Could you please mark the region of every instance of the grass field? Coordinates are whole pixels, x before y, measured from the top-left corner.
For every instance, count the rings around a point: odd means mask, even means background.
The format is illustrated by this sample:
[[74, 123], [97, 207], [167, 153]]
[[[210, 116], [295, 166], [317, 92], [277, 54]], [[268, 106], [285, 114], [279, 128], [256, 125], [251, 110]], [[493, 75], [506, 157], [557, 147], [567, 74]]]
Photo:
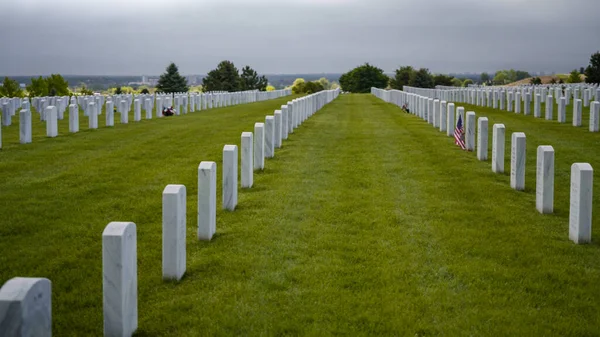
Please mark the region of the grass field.
[[[15, 276], [47, 277], [53, 281], [53, 333], [58, 336], [102, 335], [101, 232], [110, 221], [135, 221], [138, 234], [139, 336], [252, 335], [513, 335], [527, 336], [550, 335], [592, 336], [600, 334], [600, 255], [598, 221], [594, 221], [593, 244], [578, 246], [568, 241], [568, 223], [570, 164], [586, 161], [600, 168], [599, 136], [574, 127], [495, 110], [463, 105], [490, 120], [490, 137], [493, 122], [507, 125], [506, 168], [510, 167], [510, 132], [523, 131], [527, 136], [526, 191], [511, 190], [508, 174], [492, 174], [490, 162], [477, 161], [474, 153], [458, 150], [453, 141], [420, 119], [369, 95], [343, 95], [301, 125], [267, 163], [265, 171], [255, 174], [254, 188], [240, 191], [236, 212], [220, 211], [220, 185], [218, 189], [217, 235], [210, 243], [195, 240], [196, 222], [197, 165], [204, 159], [218, 162], [219, 183], [222, 145], [240, 143], [240, 132], [248, 130], [288, 99], [218, 109], [167, 119], [155, 120], [50, 139], [37, 135], [32, 145], [7, 146], [0, 154], [2, 172], [0, 222], [0, 283]], [[161, 281], [161, 193], [165, 185], [175, 183], [187, 186], [187, 274], [180, 283]], [[555, 147], [555, 215], [541, 215], [535, 209], [535, 150], [538, 144]], [[594, 198], [596, 216], [600, 200]], [[12, 131], [2, 129], [6, 140]]]

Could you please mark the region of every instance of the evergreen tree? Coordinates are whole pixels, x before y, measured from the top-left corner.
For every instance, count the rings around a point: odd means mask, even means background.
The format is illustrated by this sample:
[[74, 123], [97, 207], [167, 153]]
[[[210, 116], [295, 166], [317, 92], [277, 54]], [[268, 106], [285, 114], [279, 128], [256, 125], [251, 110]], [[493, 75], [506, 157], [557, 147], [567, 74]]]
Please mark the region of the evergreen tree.
[[53, 74], [45, 79], [47, 83], [48, 93], [49, 96], [70, 96], [70, 91], [68, 87], [68, 83], [61, 75], [57, 74]]
[[480, 79], [481, 83], [489, 83], [487, 82], [491, 79], [490, 78], [489, 74], [484, 72], [480, 75]]
[[586, 68], [585, 72], [586, 78], [586, 83], [600, 83], [600, 52], [596, 52], [591, 56], [590, 61], [590, 65]]
[[238, 70], [232, 62], [225, 60], [218, 64], [217, 68], [209, 72], [203, 80], [203, 85], [204, 91], [223, 91], [232, 92], [239, 91], [241, 82]]
[[423, 88], [434, 88], [434, 81], [432, 76], [427, 68], [420, 68], [416, 73], [413, 80], [411, 80], [410, 86], [414, 87]]
[[173, 62], [166, 68], [166, 72], [159, 77], [158, 83], [156, 87], [159, 92], [171, 93], [176, 92], [188, 92], [187, 80], [179, 74], [177, 66]]
[[31, 84], [26, 87], [26, 89], [28, 92], [30, 97], [36, 97], [47, 96], [48, 94], [48, 86], [46, 80], [40, 76], [37, 79], [33, 78], [31, 80]]
[[395, 77], [391, 79], [390, 83], [391, 89], [403, 90], [403, 86], [408, 85], [415, 74], [413, 67], [409, 66], [404, 66], [406, 67], [401, 67], [395, 71]]
[[256, 71], [249, 67], [250, 66], [246, 66], [242, 69], [242, 73], [240, 77], [240, 85], [239, 90], [256, 90], [265, 91], [268, 83], [267, 79], [264, 75], [259, 77]]

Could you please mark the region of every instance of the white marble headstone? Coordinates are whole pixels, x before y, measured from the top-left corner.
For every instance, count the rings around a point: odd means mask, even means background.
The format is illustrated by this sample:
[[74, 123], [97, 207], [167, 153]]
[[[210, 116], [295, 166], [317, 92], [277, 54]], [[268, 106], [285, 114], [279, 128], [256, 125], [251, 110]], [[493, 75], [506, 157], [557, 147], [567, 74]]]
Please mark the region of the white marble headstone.
[[223, 185], [222, 187], [223, 209], [233, 211], [237, 205], [238, 186], [237, 182], [238, 176], [238, 149], [236, 145], [225, 145], [223, 149], [223, 168], [222, 181]]
[[478, 160], [482, 161], [486, 161], [488, 157], [488, 119], [489, 118], [485, 117], [478, 118], [477, 142], [477, 156]]
[[475, 149], [475, 120], [476, 116], [474, 111], [470, 111], [466, 113], [465, 134], [465, 147], [467, 151], [474, 151]]
[[266, 116], [265, 121], [265, 147], [264, 154], [266, 158], [273, 158], [274, 156], [275, 129], [275, 120], [274, 116]]
[[253, 178], [254, 162], [253, 149], [254, 145], [253, 140], [253, 136], [252, 132], [243, 132], [241, 135], [241, 188], [251, 188], [253, 184]]
[[186, 270], [186, 187], [183, 185], [167, 185], [163, 191], [162, 198], [162, 271], [163, 279], [171, 279], [179, 281], [183, 276]]
[[104, 336], [130, 336], [134, 333], [138, 326], [137, 265], [137, 248], [136, 225], [132, 222], [112, 222], [107, 225], [102, 235], [103, 292]]
[[265, 165], [265, 123], [255, 123], [254, 130], [254, 170], [263, 170]]
[[493, 124], [493, 133], [492, 156], [492, 171], [496, 173], [503, 173], [504, 171], [505, 142], [505, 128], [504, 124]]
[[574, 163], [571, 167], [570, 207], [569, 228], [569, 239], [578, 244], [587, 243], [591, 242], [592, 227], [592, 209], [593, 187], [593, 167], [588, 163]]
[[548, 214], [553, 212], [554, 182], [554, 150], [552, 146], [546, 146], [542, 145], [537, 148], [536, 186], [536, 209], [543, 214]]
[[525, 174], [526, 152], [526, 135], [521, 132], [516, 132], [512, 134], [511, 145], [511, 166], [510, 183], [512, 188], [516, 190], [524, 190], [525, 186]]
[[27, 336], [36, 337], [52, 337], [52, 331], [51, 281], [45, 278], [30, 278], [16, 277], [7, 281], [0, 289], [0, 336], [13, 337], [23, 337]]
[[198, 170], [198, 240], [211, 240], [216, 231], [216, 174], [217, 166], [215, 162], [205, 161], [200, 163]]
[[27, 144], [32, 142], [32, 120], [31, 111], [24, 109], [22, 109], [19, 114], [20, 134], [20, 144]]

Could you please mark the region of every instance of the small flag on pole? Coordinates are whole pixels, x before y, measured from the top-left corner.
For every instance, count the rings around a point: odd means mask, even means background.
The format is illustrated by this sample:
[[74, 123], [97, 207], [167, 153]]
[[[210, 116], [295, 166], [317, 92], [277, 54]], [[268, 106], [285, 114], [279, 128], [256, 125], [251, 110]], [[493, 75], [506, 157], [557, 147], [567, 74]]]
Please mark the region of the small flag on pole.
[[456, 126], [454, 133], [455, 143], [456, 145], [462, 147], [460, 148], [464, 150], [466, 149], [465, 144], [464, 134], [464, 130], [462, 122], [462, 116], [459, 114], [458, 120]]

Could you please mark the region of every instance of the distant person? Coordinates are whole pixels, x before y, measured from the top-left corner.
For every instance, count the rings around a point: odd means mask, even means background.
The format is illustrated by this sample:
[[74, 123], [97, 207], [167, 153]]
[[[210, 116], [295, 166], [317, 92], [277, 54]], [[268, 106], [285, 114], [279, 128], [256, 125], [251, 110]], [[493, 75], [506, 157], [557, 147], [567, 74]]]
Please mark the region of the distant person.
[[172, 106], [168, 107], [164, 107], [162, 112], [163, 116], [173, 116], [175, 113], [175, 111]]
[[405, 112], [410, 113], [408, 106], [408, 103], [405, 103], [402, 108]]

